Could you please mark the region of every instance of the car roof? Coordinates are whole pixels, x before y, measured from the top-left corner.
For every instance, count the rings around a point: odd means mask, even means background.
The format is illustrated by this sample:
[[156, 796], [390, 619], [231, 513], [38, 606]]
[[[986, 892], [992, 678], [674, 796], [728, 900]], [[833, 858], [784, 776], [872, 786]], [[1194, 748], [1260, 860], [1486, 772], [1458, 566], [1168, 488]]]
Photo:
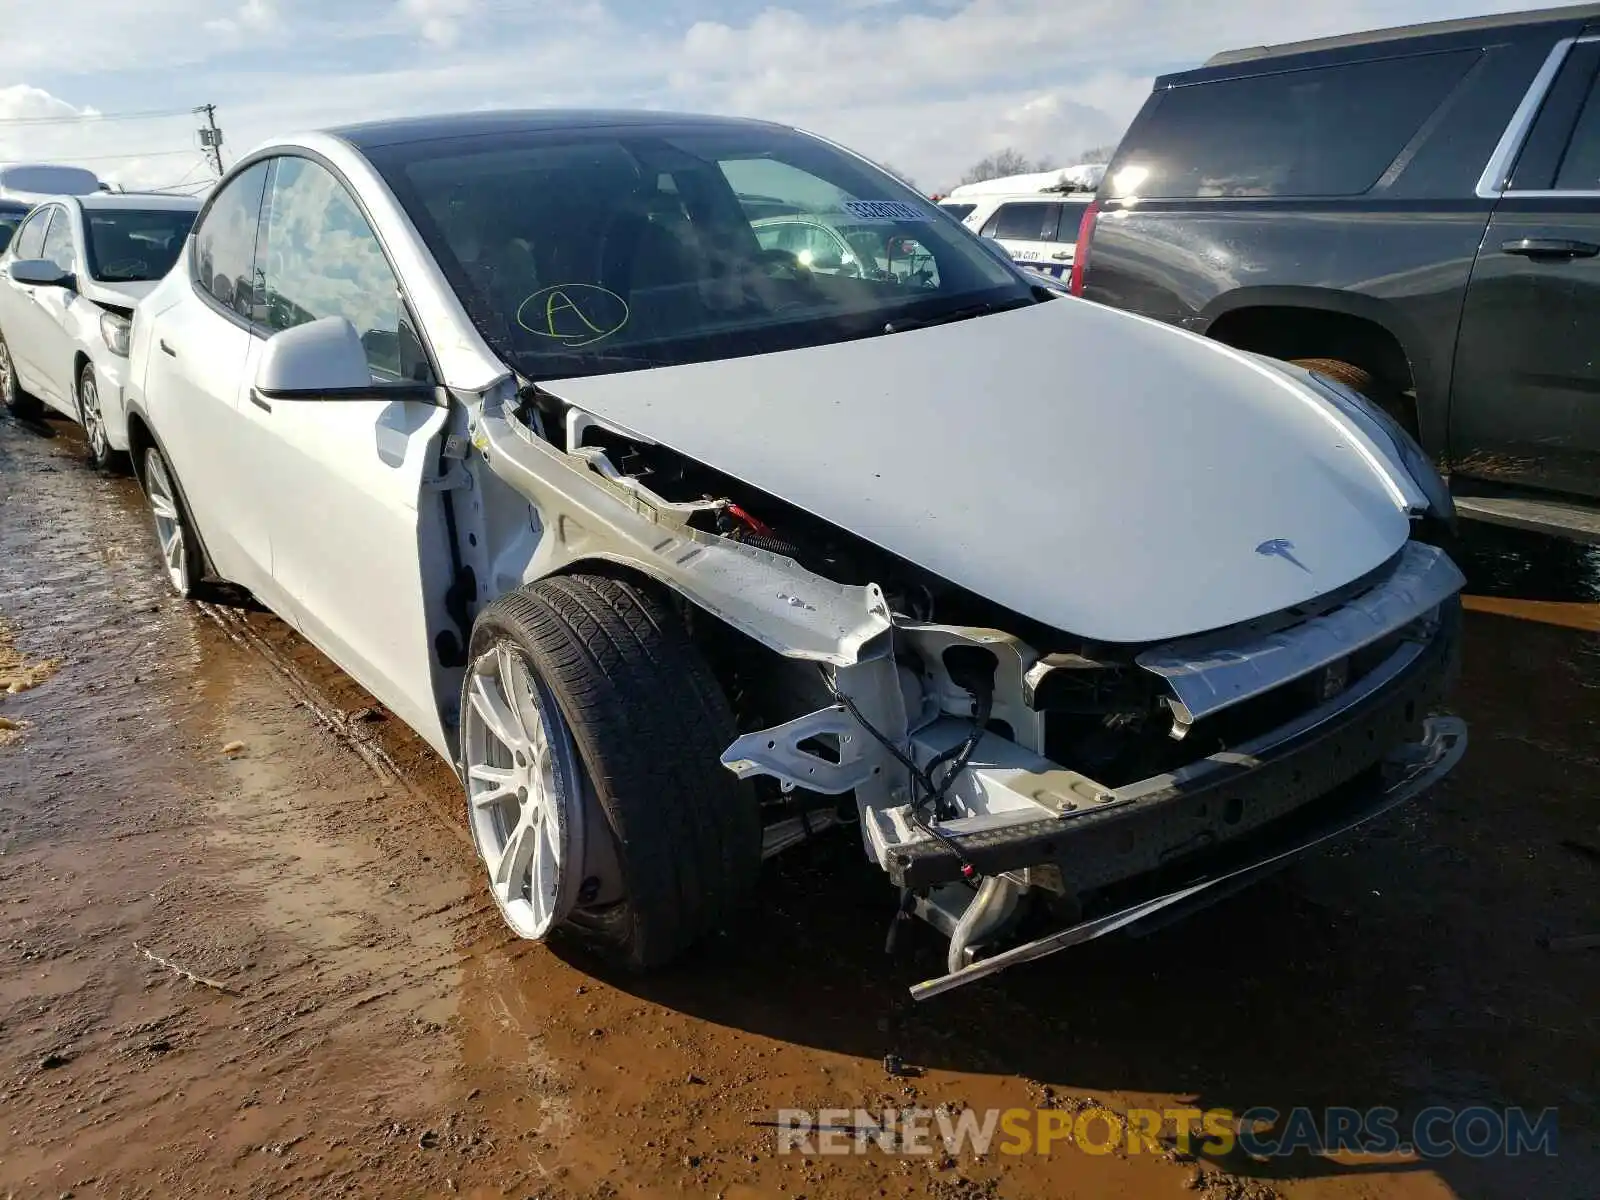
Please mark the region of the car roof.
[[537, 109], [531, 110], [498, 110], [373, 121], [331, 128], [324, 131], [364, 151], [380, 147], [447, 138], [479, 136], [488, 134], [625, 127], [642, 129], [654, 127], [757, 128], [787, 128], [774, 123], [744, 118], [638, 110]]
[[960, 197], [939, 203], [972, 204], [976, 206], [1018, 202], [1088, 202], [1094, 200], [1095, 192], [1086, 190], [1078, 190], [1069, 192], [1051, 191], [1008, 192], [985, 193], [968, 197]]
[[[1202, 69], [1294, 55], [1363, 47], [1385, 42], [1454, 34], [1517, 29], [1555, 23], [1584, 23], [1600, 17], [1600, 3], [1585, 4], [1392, 27], [1343, 35], [1283, 44], [1254, 46], [1221, 52], [1206, 60]], [[1166, 78], [1182, 78], [1176, 74]]]

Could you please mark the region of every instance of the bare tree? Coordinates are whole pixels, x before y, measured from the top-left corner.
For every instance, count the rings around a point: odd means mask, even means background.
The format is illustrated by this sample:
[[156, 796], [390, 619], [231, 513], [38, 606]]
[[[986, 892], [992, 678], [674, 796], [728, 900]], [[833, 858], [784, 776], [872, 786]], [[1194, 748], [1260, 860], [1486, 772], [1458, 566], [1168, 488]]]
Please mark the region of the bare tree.
[[1077, 162], [1085, 164], [1096, 164], [1101, 165], [1108, 164], [1117, 149], [1117, 144], [1111, 143], [1092, 147], [1081, 151], [1077, 157]]
[[876, 164], [882, 169], [906, 185], [914, 190], [920, 190], [915, 180], [907, 173], [902, 171], [892, 164], [883, 162]]
[[961, 177], [961, 184], [975, 183], [1006, 176], [1049, 170], [1048, 164], [1042, 161], [1036, 162], [1013, 148], [1008, 147], [985, 157], [968, 169]]

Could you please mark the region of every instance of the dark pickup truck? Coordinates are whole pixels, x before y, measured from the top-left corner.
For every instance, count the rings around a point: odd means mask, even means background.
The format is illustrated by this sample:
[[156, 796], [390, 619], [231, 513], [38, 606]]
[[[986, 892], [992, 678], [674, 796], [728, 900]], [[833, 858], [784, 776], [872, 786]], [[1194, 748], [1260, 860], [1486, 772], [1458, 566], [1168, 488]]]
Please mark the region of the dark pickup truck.
[[1406, 423], [1449, 475], [1461, 515], [1600, 542], [1600, 4], [1400, 28], [1216, 55], [1201, 68], [1161, 78], [1122, 142], [1079, 232], [1071, 290], [1090, 299], [1182, 326], [1240, 348], [1302, 363], [1364, 393]]

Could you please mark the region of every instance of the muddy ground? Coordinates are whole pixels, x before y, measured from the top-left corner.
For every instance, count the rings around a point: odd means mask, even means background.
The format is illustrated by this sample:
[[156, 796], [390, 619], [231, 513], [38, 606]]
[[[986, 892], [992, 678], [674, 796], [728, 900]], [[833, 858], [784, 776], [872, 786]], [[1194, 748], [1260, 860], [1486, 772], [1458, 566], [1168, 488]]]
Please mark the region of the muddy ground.
[[[1466, 560], [1476, 594], [1455, 710], [1472, 722], [1472, 748], [1453, 782], [1371, 833], [1149, 939], [1094, 943], [917, 1007], [904, 989], [939, 970], [939, 942], [921, 930], [888, 959], [882, 946], [894, 899], [847, 839], [805, 847], [769, 867], [754, 936], [651, 982], [605, 981], [589, 965], [507, 937], [485, 892], [449, 771], [295, 634], [266, 613], [169, 599], [135, 485], [85, 470], [75, 428], [0, 422], [0, 669], [20, 688], [1, 699], [0, 813], [0, 1195], [31, 1196], [844, 1196], [1595, 1197], [1600, 1176], [1600, 950], [1563, 950], [1559, 939], [1600, 932], [1600, 571], [1582, 553], [1512, 535], [1476, 534]], [[1227, 1160], [1199, 1165], [1171, 1153], [915, 1159], [877, 1151], [847, 1159], [777, 1155], [769, 1122], [780, 1107], [1083, 1105], [1394, 1107], [1409, 1115], [1430, 1104], [1559, 1108], [1555, 1157]], [[891, 1052], [926, 1071], [909, 1081], [884, 1073]]]

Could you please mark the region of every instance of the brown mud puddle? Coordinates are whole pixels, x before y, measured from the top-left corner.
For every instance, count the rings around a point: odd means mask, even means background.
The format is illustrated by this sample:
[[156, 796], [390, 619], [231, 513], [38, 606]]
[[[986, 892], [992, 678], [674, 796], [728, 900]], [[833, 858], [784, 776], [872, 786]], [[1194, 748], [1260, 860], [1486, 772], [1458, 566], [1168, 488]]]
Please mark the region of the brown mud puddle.
[[[1596, 1168], [1597, 956], [1550, 951], [1551, 938], [1600, 930], [1596, 863], [1579, 848], [1600, 842], [1597, 638], [1572, 627], [1472, 613], [1465, 678], [1453, 704], [1474, 724], [1468, 763], [1446, 789], [1372, 833], [1184, 924], [1142, 940], [1092, 945], [918, 1007], [904, 988], [938, 969], [937, 940], [915, 935], [894, 959], [881, 950], [894, 899], [846, 838], [803, 848], [769, 867], [762, 909], [744, 935], [650, 981], [604, 979], [583, 962], [507, 937], [482, 886], [449, 770], [279, 621], [243, 607], [182, 605], [164, 595], [135, 487], [79, 468], [75, 433], [0, 423], [0, 611], [27, 663], [61, 660], [58, 673], [2, 703], [29, 730], [0, 753], [0, 1196], [323, 1196], [1127, 1197], [1592, 1196]], [[935, 1157], [778, 1155], [770, 1123], [781, 1108], [1056, 1107], [1075, 1112], [1089, 1104], [1134, 1107], [1525, 1105], [1562, 1112], [1557, 1158], [1358, 1162], [1314, 1157], [1197, 1165], [1171, 1153]], [[882, 1062], [892, 1052], [921, 1071], [891, 1078]]]

